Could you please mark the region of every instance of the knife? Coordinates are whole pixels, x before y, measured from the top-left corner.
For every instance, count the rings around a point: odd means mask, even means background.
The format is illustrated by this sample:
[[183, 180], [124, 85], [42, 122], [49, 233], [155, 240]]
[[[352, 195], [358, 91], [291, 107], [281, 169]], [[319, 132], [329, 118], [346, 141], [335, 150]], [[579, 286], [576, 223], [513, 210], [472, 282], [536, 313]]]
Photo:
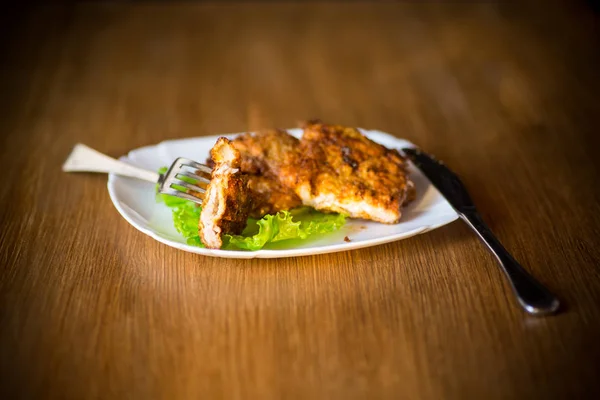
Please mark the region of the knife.
[[503, 246], [487, 226], [477, 211], [466, 189], [456, 174], [441, 162], [417, 148], [403, 148], [402, 150], [410, 160], [431, 182], [454, 209], [462, 220], [475, 232], [495, 257], [508, 280], [519, 303], [528, 313], [538, 316], [551, 314], [557, 311], [560, 304], [559, 300], [524, 269]]

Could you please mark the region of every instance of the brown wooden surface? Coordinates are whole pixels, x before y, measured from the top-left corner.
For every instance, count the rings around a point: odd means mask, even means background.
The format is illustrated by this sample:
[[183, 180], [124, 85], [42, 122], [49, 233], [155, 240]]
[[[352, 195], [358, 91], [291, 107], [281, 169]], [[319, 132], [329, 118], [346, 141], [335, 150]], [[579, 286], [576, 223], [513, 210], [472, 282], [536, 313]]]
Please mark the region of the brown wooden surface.
[[[578, 6], [517, 7], [509, 5], [311, 4], [96, 4], [34, 9], [12, 25], [3, 50], [1, 144], [2, 163], [0, 253], [1, 266], [0, 381], [3, 398], [127, 399], [313, 399], [535, 399], [594, 398], [599, 392], [600, 222], [598, 160], [599, 77], [597, 20]], [[338, 123], [380, 129], [411, 140], [446, 161], [463, 178], [486, 220], [512, 253], [563, 300], [567, 309], [553, 318], [535, 319], [519, 309], [493, 259], [460, 221], [408, 240], [351, 252], [277, 260], [229, 260], [203, 257], [168, 248], [137, 231], [118, 215], [108, 197], [105, 176], [60, 173], [60, 166], [76, 141], [115, 156], [162, 140], [271, 127], [293, 127], [298, 120], [316, 117]]]

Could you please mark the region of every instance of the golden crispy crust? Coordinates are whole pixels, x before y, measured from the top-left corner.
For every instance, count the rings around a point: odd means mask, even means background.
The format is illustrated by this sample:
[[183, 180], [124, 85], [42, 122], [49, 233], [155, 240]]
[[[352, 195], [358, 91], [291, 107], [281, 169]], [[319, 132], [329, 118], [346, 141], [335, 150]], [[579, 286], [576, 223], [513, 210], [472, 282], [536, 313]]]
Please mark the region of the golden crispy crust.
[[278, 180], [267, 176], [259, 175], [248, 175], [248, 186], [252, 194], [254, 205], [249, 215], [254, 218], [261, 218], [267, 214], [273, 214], [283, 210], [290, 210], [302, 205], [301, 201], [295, 193], [288, 188], [281, 185]]
[[[368, 139], [355, 128], [324, 124], [319, 121], [309, 121], [304, 124], [304, 134], [301, 141], [283, 131], [271, 130], [240, 135], [230, 143], [239, 153], [239, 161], [233, 161], [244, 174], [252, 200], [249, 215], [256, 218], [282, 210], [289, 210], [304, 204], [323, 211], [341, 212], [355, 218], [364, 218], [386, 223], [398, 223], [401, 214], [400, 209], [415, 198], [414, 184], [408, 179], [405, 160], [397, 150], [391, 150]], [[215, 166], [220, 153], [212, 156], [208, 164]]]
[[299, 144], [299, 140], [281, 130], [266, 130], [255, 133], [247, 133], [240, 135], [232, 141], [233, 146], [240, 152], [241, 158], [240, 170], [248, 175], [248, 185], [252, 192], [254, 202], [254, 206], [250, 214], [253, 218], [260, 218], [267, 214], [273, 214], [282, 210], [289, 210], [302, 205], [301, 201], [293, 190], [281, 184], [279, 178], [282, 167], [293, 161], [293, 155]]
[[225, 206], [224, 211], [220, 218], [219, 224], [223, 234], [240, 234], [246, 226], [249, 213], [251, 209], [251, 201], [252, 197], [248, 189], [247, 177], [238, 171], [228, 177], [226, 189], [224, 191]]
[[283, 131], [274, 129], [253, 133], [244, 133], [235, 138], [232, 143], [236, 149], [240, 151], [241, 157], [241, 168], [243, 172], [251, 174], [257, 174], [278, 177], [281, 166], [292, 161], [293, 154], [299, 144], [299, 140]]
[[304, 134], [292, 161], [284, 164], [280, 169], [280, 180], [289, 187], [293, 188], [304, 204], [325, 211], [342, 212], [354, 218], [364, 218], [386, 223], [397, 223], [400, 218], [400, 208], [414, 190], [413, 185], [407, 177], [406, 162], [397, 150], [391, 150], [368, 139], [356, 129], [337, 125], [328, 125], [321, 123], [307, 123], [304, 129]]
[[204, 196], [203, 207], [200, 217], [199, 226], [200, 238], [205, 245], [210, 248], [220, 248], [222, 244], [221, 238], [223, 234], [240, 234], [246, 225], [249, 214], [253, 206], [251, 193], [248, 188], [247, 176], [239, 170], [241, 160], [239, 152], [234, 148], [229, 140], [225, 138], [219, 138], [217, 142], [211, 151], [211, 158], [213, 165], [213, 170], [211, 176], [211, 181]]

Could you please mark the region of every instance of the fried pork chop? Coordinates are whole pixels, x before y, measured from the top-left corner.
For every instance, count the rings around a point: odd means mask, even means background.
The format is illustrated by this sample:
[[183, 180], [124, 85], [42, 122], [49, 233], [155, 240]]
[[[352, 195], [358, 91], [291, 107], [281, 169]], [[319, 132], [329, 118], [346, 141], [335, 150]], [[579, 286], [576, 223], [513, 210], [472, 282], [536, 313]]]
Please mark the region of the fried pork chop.
[[390, 224], [399, 222], [401, 214], [401, 206], [414, 195], [414, 184], [407, 178], [406, 161], [397, 150], [391, 150], [368, 139], [355, 128], [319, 123], [309, 123], [305, 126], [303, 136], [296, 151], [287, 156], [286, 161], [279, 166], [279, 179], [286, 186], [294, 190], [304, 205], [311, 206], [318, 210], [344, 213], [353, 218], [362, 218]]
[[241, 134], [232, 141], [233, 146], [241, 153], [241, 163], [240, 168], [242, 172], [248, 174], [248, 185], [253, 194], [254, 206], [251, 212], [251, 217], [260, 218], [267, 214], [273, 214], [282, 210], [290, 210], [303, 204], [292, 189], [282, 184], [280, 180], [281, 170], [295, 160], [295, 152], [299, 144], [297, 139], [283, 131], [277, 130], [268, 130], [260, 132]]
[[301, 206], [302, 202], [294, 192], [281, 184], [276, 178], [260, 175], [248, 175], [248, 186], [252, 194], [253, 202], [253, 207], [249, 215], [254, 218], [259, 219], [268, 214], [275, 214], [279, 211], [292, 209]]
[[[358, 129], [335, 125], [328, 125], [317, 121], [304, 124], [304, 136], [299, 140], [283, 131], [275, 130], [242, 134], [227, 144], [228, 151], [239, 152], [239, 159], [235, 156], [230, 168], [239, 168], [248, 187], [251, 199], [247, 204], [251, 204], [249, 215], [255, 218], [304, 205], [326, 212], [341, 212], [352, 218], [362, 218], [390, 224], [400, 222], [401, 207], [415, 198], [414, 185], [407, 176], [406, 161], [397, 150], [391, 150], [368, 139]], [[218, 171], [218, 161], [212, 151], [208, 163]]]
[[228, 139], [220, 137], [210, 152], [213, 170], [211, 174], [211, 181], [208, 185], [203, 201], [199, 224], [199, 231], [201, 240], [207, 247], [217, 249], [222, 247], [222, 234], [240, 234], [246, 226], [247, 220], [253, 205], [252, 197], [248, 188], [247, 177], [240, 171], [241, 157], [239, 152]]

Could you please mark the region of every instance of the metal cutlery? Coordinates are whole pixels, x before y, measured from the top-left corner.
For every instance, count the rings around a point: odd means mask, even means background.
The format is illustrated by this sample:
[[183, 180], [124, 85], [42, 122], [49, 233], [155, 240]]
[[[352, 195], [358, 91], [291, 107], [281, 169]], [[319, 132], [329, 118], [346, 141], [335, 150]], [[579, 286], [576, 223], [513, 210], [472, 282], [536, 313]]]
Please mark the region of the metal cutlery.
[[503, 246], [487, 226], [477, 211], [466, 189], [456, 174], [454, 173], [440, 161], [416, 148], [404, 148], [402, 150], [412, 162], [432, 183], [456, 211], [461, 219], [474, 231], [496, 258], [502, 270], [510, 283], [520, 305], [529, 313], [533, 315], [544, 315], [551, 314], [557, 311], [560, 304], [558, 299], [525, 270]]
[[164, 175], [156, 172], [143, 169], [112, 158], [82, 144], [77, 144], [61, 168], [66, 172], [91, 172], [110, 173], [140, 179], [158, 184], [158, 193], [182, 198], [202, 205], [202, 199], [206, 189], [205, 185], [210, 184], [210, 176], [212, 169], [205, 165], [186, 158], [180, 157], [173, 162]]

